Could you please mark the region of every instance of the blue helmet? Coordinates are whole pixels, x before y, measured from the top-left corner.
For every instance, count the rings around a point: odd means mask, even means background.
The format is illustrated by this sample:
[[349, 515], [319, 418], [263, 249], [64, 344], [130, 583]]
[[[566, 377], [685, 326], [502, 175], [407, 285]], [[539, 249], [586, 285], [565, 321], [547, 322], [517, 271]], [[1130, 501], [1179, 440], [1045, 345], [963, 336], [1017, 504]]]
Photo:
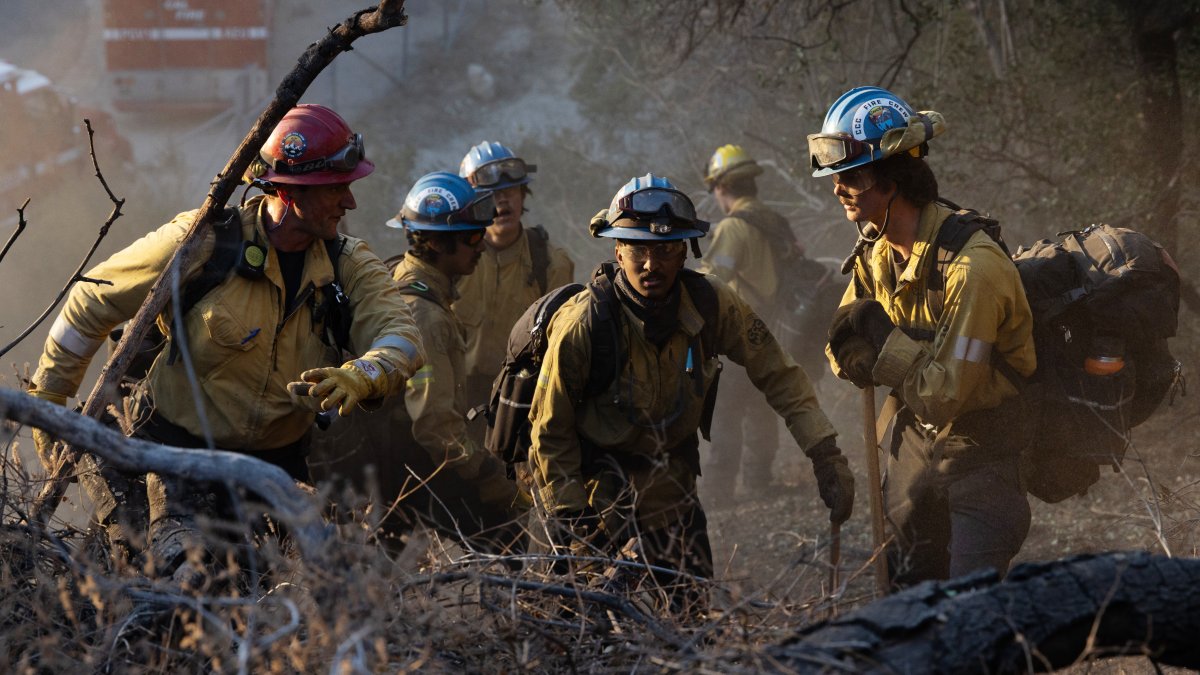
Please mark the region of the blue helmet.
[[516, 156], [511, 149], [499, 143], [485, 141], [471, 148], [460, 163], [459, 175], [467, 179], [472, 185], [481, 190], [499, 190], [515, 186], [529, 184], [532, 180], [531, 173], [536, 172], [536, 165], [528, 164], [522, 159]]
[[923, 156], [926, 142], [945, 129], [944, 120], [940, 114], [930, 111], [918, 113], [905, 101], [889, 91], [878, 87], [869, 86], [854, 88], [841, 95], [828, 110], [820, 133], [808, 135], [810, 158], [814, 178], [841, 172], [889, 157], [908, 150], [917, 156]]
[[697, 218], [694, 205], [689, 197], [674, 186], [668, 179], [650, 174], [631, 179], [616, 194], [603, 218], [595, 219], [592, 224], [593, 236], [629, 240], [663, 241], [700, 238], [705, 236], [709, 228], [709, 223]]
[[399, 213], [386, 224], [392, 227], [416, 230], [449, 232], [487, 229], [496, 212], [492, 193], [476, 191], [465, 179], [448, 172], [432, 172], [418, 179], [410, 190]]

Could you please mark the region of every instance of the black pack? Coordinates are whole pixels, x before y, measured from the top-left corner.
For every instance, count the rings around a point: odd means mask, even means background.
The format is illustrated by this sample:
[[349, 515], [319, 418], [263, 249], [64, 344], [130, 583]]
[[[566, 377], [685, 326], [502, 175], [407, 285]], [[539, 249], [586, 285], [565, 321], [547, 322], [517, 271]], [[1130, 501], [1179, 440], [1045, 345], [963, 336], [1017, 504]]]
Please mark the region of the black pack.
[[[514, 464], [526, 461], [531, 440], [528, 416], [547, 345], [547, 328], [554, 315], [567, 301], [583, 292], [588, 292], [589, 310], [583, 319], [591, 335], [592, 351], [588, 376], [583, 393], [583, 399], [595, 397], [606, 391], [617, 376], [623, 363], [619, 321], [621, 311], [613, 282], [617, 268], [613, 261], [598, 266], [588, 284], [572, 283], [552, 290], [531, 304], [510, 330], [505, 360], [494, 382], [486, 410], [487, 426], [485, 447], [508, 465], [511, 477]], [[716, 318], [719, 310], [716, 292], [703, 275], [683, 268], [679, 278], [705, 322], [695, 346], [703, 356], [701, 360], [717, 358], [716, 343]], [[715, 379], [706, 396], [701, 428], [702, 435], [708, 440], [717, 386]], [[693, 371], [700, 377], [701, 368]]]
[[781, 215], [766, 209], [754, 208], [735, 211], [728, 216], [745, 220], [762, 233], [771, 242], [777, 279], [777, 288], [774, 300], [777, 338], [785, 351], [802, 366], [811, 381], [817, 382], [829, 368], [824, 351], [829, 321], [840, 302], [845, 286], [835, 268], [806, 256], [789, 223]]
[[[1117, 470], [1129, 445], [1129, 430], [1146, 420], [1172, 389], [1181, 383], [1181, 365], [1167, 349], [1167, 339], [1176, 333], [1180, 286], [1177, 268], [1165, 250], [1147, 236], [1132, 230], [1095, 224], [1084, 229], [1060, 233], [1057, 240], [1044, 239], [1012, 255], [1032, 311], [1037, 370], [1031, 378], [1022, 378], [1004, 360], [995, 357], [992, 364], [1017, 385], [1041, 419], [1031, 420], [1037, 430], [1032, 444], [1022, 455], [1022, 474], [1030, 493], [1049, 504], [1085, 493], [1099, 478], [1103, 465]], [[926, 301], [934, 318], [941, 314], [946, 268], [973, 233], [982, 229], [1007, 252], [997, 222], [968, 209], [959, 209], [941, 226], [936, 243], [937, 265], [931, 265]]]

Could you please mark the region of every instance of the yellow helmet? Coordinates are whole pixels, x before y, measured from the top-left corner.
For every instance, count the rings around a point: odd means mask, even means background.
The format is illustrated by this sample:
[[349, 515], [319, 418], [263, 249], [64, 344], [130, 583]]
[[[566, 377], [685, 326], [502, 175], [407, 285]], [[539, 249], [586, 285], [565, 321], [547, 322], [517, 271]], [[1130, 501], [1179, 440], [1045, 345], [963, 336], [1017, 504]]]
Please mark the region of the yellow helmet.
[[758, 164], [741, 146], [729, 144], [719, 147], [714, 153], [709, 161], [704, 179], [707, 189], [711, 192], [718, 182], [724, 179], [744, 177], [751, 178], [762, 174], [763, 170]]

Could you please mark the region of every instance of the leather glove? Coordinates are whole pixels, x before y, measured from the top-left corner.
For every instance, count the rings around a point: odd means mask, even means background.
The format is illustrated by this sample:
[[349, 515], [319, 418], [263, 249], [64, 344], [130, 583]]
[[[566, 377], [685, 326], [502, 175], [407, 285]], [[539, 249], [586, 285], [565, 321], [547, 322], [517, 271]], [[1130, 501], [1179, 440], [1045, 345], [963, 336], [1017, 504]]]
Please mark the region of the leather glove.
[[556, 527], [550, 527], [556, 545], [568, 549], [575, 555], [596, 555], [596, 551], [607, 552], [610, 547], [611, 542], [603, 527], [603, 522], [600, 514], [590, 507], [573, 511], [561, 511], [556, 514]]
[[850, 317], [854, 307], [863, 300], [857, 300], [848, 304], [839, 306], [833, 315], [828, 331], [828, 342], [831, 352], [836, 355], [845, 341], [854, 335], [854, 328]]
[[855, 334], [865, 339], [875, 348], [876, 352], [880, 352], [892, 331], [897, 327], [878, 301], [864, 299], [851, 304], [850, 318]]
[[[33, 428], [32, 435], [36, 451], [43, 468], [49, 471], [57, 464], [57, 456], [53, 448], [57, 438], [39, 428]], [[28, 392], [33, 397], [54, 403], [61, 406], [65, 406], [68, 398], [65, 394], [58, 394], [42, 390], [35, 389]]]
[[843, 342], [838, 351], [834, 353], [834, 357], [843, 375], [858, 387], [862, 388], [875, 384], [872, 373], [878, 358], [878, 351], [863, 338], [857, 335], [852, 335]]
[[854, 479], [846, 459], [836, 444], [835, 438], [831, 436], [823, 440], [805, 453], [812, 461], [814, 474], [817, 480], [819, 493], [823, 501], [830, 510], [830, 522], [839, 525], [849, 519], [852, 513], [854, 498]]
[[[373, 358], [360, 358], [345, 364], [338, 368], [327, 367], [308, 370], [301, 373], [300, 377], [303, 382], [313, 383], [308, 395], [320, 400], [321, 410], [326, 411], [336, 408], [341, 416], [348, 416], [358, 404], [371, 399], [381, 398], [387, 393], [388, 379], [383, 367]], [[293, 389], [292, 385], [297, 383], [289, 383], [289, 392]]]

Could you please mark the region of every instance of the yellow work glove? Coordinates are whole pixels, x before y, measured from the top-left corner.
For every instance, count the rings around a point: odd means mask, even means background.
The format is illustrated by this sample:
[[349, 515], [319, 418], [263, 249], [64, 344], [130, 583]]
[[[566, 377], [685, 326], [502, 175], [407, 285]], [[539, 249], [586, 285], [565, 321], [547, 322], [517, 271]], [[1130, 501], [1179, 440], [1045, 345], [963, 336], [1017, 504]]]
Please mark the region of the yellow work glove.
[[[321, 409], [326, 411], [336, 408], [341, 416], [348, 416], [355, 406], [369, 400], [383, 397], [387, 392], [388, 378], [381, 364], [373, 358], [360, 358], [343, 365], [339, 368], [327, 367], [308, 370], [301, 373], [301, 380], [312, 384], [309, 395], [319, 400]], [[289, 384], [289, 391], [294, 388]]]
[[[39, 428], [33, 428], [32, 434], [37, 454], [44, 468], [49, 472], [57, 464], [57, 456], [54, 450], [55, 437]], [[54, 403], [65, 407], [68, 396], [41, 390], [35, 389], [27, 392], [36, 398]]]

